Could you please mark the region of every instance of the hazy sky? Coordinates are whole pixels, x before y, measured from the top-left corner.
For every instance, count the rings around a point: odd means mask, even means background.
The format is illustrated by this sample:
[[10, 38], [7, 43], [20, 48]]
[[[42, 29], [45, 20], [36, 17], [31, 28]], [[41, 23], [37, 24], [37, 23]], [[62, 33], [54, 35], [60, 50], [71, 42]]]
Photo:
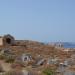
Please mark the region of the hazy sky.
[[75, 42], [75, 0], [0, 0], [0, 35], [9, 34], [10, 34], [16, 37], [16, 39], [27, 39], [32, 40], [45, 41], [43, 42], [50, 41], [62, 41]]

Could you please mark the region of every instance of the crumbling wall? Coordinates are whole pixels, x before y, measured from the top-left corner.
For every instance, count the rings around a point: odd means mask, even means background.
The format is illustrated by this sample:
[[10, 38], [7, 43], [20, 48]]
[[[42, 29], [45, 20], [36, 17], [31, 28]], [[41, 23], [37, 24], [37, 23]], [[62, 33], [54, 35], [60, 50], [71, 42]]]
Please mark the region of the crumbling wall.
[[4, 35], [3, 40], [3, 44], [4, 46], [8, 45], [12, 45], [16, 42], [15, 41], [14, 37], [8, 34], [9, 35]]
[[4, 38], [0, 37], [0, 46], [4, 45], [3, 44], [3, 39]]

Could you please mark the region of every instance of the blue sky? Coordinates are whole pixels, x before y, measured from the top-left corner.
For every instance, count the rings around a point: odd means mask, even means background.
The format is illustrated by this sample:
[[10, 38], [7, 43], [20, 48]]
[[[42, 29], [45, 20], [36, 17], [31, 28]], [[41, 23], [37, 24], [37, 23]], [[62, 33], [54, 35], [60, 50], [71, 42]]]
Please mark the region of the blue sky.
[[50, 41], [52, 42], [59, 41], [68, 42], [66, 41], [71, 42], [75, 42], [75, 0], [0, 0], [0, 35], [9, 34], [10, 34], [16, 37], [16, 39], [24, 39], [40, 41], [46, 42]]

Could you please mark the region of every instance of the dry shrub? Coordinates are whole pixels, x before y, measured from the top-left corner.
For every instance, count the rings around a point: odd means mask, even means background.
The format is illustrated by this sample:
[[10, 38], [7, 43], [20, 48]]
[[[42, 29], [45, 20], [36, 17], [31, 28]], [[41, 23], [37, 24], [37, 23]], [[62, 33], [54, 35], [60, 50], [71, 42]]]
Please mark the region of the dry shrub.
[[20, 71], [16, 70], [12, 70], [7, 72], [3, 75], [22, 75], [24, 74]]

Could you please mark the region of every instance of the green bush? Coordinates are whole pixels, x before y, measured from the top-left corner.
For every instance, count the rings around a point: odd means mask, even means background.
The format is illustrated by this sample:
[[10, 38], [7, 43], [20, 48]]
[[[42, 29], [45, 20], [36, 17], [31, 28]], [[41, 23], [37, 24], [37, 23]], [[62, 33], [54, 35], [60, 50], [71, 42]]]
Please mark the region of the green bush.
[[0, 55], [0, 60], [1, 60], [5, 59], [5, 55]]
[[13, 63], [15, 59], [13, 56], [8, 56], [5, 58], [5, 62], [9, 63]]
[[42, 72], [46, 75], [54, 75], [56, 73], [54, 71], [48, 68], [46, 69]]
[[12, 70], [14, 71], [9, 71], [2, 75], [22, 75], [24, 74], [20, 71]]

